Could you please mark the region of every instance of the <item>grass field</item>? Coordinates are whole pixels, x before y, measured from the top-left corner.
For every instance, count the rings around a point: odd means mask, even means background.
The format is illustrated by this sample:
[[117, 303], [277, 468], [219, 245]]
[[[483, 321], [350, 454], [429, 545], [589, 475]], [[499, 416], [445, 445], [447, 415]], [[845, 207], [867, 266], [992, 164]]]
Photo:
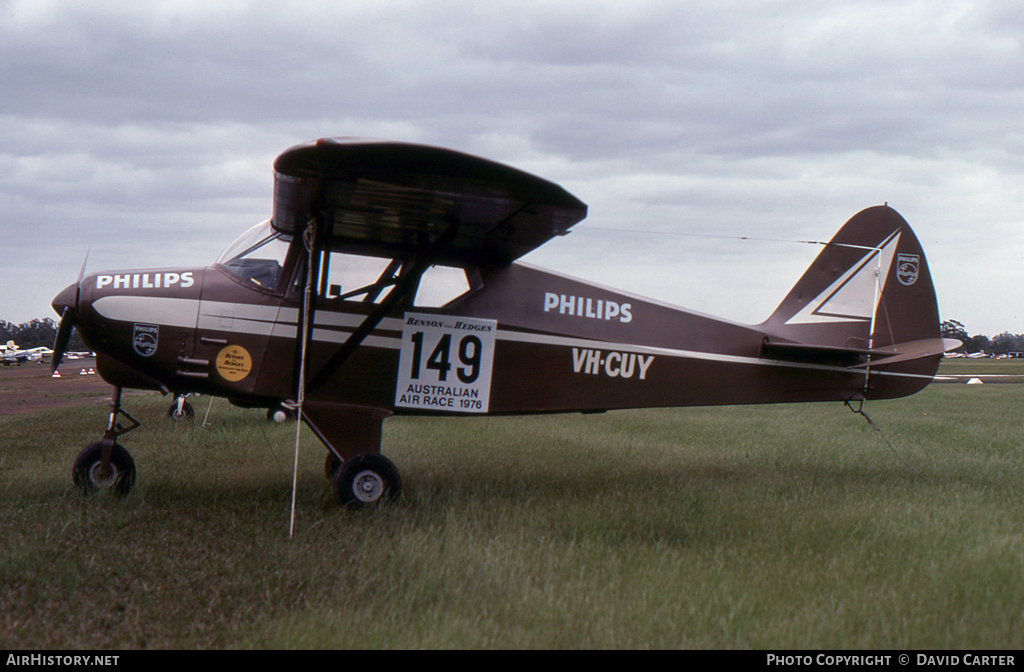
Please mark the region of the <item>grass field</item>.
[[[0, 648], [189, 648], [448, 647], [998, 649], [1024, 645], [1023, 388], [1017, 385], [944, 385], [904, 400], [870, 403], [864, 407], [898, 452], [925, 476], [903, 465], [864, 420], [837, 404], [661, 410], [527, 418], [391, 419], [385, 425], [384, 449], [404, 474], [403, 501], [376, 511], [346, 511], [335, 504], [322, 471], [324, 450], [304, 432], [295, 539], [287, 539], [294, 426], [270, 426], [258, 411], [242, 411], [215, 400], [209, 426], [174, 427], [162, 416], [168, 402], [157, 396], [132, 398], [129, 409], [145, 426], [123, 439], [139, 466], [139, 483], [124, 503], [107, 496], [84, 499], [70, 488], [70, 464], [79, 447], [100, 437], [105, 408], [72, 408], [0, 418]], [[200, 421], [208, 398], [194, 404]]]
[[943, 360], [940, 366], [939, 374], [958, 375], [1003, 375], [1020, 376], [1024, 375], [1024, 359], [1015, 359], [951, 359]]

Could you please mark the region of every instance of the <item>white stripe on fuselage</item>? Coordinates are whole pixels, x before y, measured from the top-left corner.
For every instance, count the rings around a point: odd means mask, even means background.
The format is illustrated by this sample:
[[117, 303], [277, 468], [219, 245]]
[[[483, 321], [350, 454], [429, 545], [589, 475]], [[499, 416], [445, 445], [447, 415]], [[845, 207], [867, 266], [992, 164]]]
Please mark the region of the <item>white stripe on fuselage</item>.
[[[298, 309], [252, 304], [203, 301], [201, 309], [199, 300], [162, 297], [124, 296], [105, 296], [93, 302], [94, 309], [108, 319], [129, 322], [142, 322], [175, 327], [191, 328], [199, 324], [199, 328], [293, 339], [297, 337]], [[794, 362], [755, 357], [612, 342], [583, 338], [522, 332], [498, 328], [497, 339], [502, 341], [604, 350], [754, 366], [767, 366], [862, 375], [862, 371], [855, 371], [844, 367]], [[366, 317], [359, 313], [316, 311], [313, 340], [319, 342], [344, 343], [351, 333], [321, 327], [357, 328]], [[363, 342], [368, 346], [397, 350], [401, 347], [401, 338], [371, 335]], [[398, 331], [402, 329], [403, 319], [386, 317], [380, 324], [385, 330]], [[875, 371], [873, 375], [918, 378], [933, 378], [925, 375]], [[232, 327], [220, 326], [230, 318]]]
[[280, 307], [255, 304], [246, 304], [226, 302], [202, 301], [200, 305], [197, 328], [202, 329], [238, 332], [263, 336], [270, 336], [275, 326]]
[[167, 326], [193, 329], [196, 325], [200, 301], [196, 299], [161, 297], [115, 295], [100, 297], [92, 302], [93, 309], [107, 319], [126, 322], [149, 323]]

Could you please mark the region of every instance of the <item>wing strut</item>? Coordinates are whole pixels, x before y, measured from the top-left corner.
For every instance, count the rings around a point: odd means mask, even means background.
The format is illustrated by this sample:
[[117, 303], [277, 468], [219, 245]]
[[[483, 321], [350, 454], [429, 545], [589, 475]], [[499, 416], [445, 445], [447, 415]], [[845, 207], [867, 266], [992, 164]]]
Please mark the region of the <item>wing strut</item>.
[[346, 361], [385, 317], [417, 287], [421, 276], [454, 239], [458, 231], [458, 222], [451, 221], [443, 232], [423, 255], [419, 256], [408, 270], [402, 272], [389, 295], [367, 315], [357, 328], [312, 378], [309, 383], [309, 389], [315, 389], [323, 385]]
[[[307, 377], [308, 355], [314, 321], [315, 303], [311, 300], [314, 289], [314, 267], [316, 257], [328, 236], [319, 234], [323, 232], [325, 222], [311, 220], [303, 236], [303, 242], [308, 255], [303, 292], [303, 303], [301, 315], [301, 343], [299, 357], [296, 436], [289, 538], [293, 537], [295, 513], [300, 432], [301, 424], [305, 421], [333, 455], [341, 461], [351, 457], [344, 446], [337, 446], [304, 410], [307, 391], [321, 386], [342, 366], [386, 315], [415, 290], [422, 275], [455, 239], [459, 229], [458, 222], [450, 220], [444, 231], [408, 269], [400, 274], [388, 296], [369, 313], [355, 330], [313, 377]], [[329, 416], [339, 416], [353, 423], [357, 433], [367, 434], [363, 439], [374, 441], [379, 449], [380, 423], [391, 412], [346, 405], [342, 408], [331, 403]], [[310, 402], [312, 412], [318, 405]]]
[[296, 429], [291, 506], [289, 529], [289, 540], [293, 537], [294, 530], [299, 453], [300, 435], [303, 418], [303, 408], [305, 401], [307, 359], [310, 330], [312, 323], [311, 299], [312, 293], [314, 252], [317, 244], [316, 226], [311, 222], [302, 235], [304, 245], [308, 256], [306, 268], [306, 278], [303, 289], [302, 331], [301, 335], [302, 339], [300, 358], [296, 411]]

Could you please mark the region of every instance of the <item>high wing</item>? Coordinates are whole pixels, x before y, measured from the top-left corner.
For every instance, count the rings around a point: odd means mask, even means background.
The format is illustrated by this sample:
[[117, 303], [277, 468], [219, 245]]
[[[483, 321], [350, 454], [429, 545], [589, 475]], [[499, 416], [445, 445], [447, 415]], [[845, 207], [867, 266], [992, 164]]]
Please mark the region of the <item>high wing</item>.
[[398, 142], [352, 138], [332, 138], [296, 146], [282, 153], [275, 162], [274, 229], [288, 234], [300, 233], [311, 217], [327, 222], [330, 248], [396, 258], [416, 257], [446, 234], [445, 245], [431, 252], [435, 264], [492, 266], [508, 264], [567, 230], [587, 216], [587, 206], [560, 186], [509, 166], [445, 148]]

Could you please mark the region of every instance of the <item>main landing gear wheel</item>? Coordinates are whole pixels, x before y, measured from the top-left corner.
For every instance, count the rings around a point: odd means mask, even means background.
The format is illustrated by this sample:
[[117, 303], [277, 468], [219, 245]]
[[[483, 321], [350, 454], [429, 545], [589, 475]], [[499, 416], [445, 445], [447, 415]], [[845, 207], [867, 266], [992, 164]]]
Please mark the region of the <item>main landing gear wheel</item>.
[[401, 493], [401, 482], [398, 471], [392, 462], [382, 455], [366, 453], [358, 455], [343, 463], [334, 476], [333, 486], [337, 497], [342, 504], [351, 508], [360, 508], [373, 506], [385, 501], [395, 501]]
[[80, 452], [73, 463], [72, 474], [74, 483], [85, 495], [95, 491], [107, 490], [122, 498], [128, 495], [136, 480], [136, 471], [133, 459], [128, 451], [119, 444], [113, 443], [107, 473], [103, 474], [102, 461], [103, 441], [88, 445]]
[[177, 401], [168, 408], [167, 417], [175, 421], [184, 420], [192, 420], [194, 416], [194, 411], [191, 405], [186, 401]]

